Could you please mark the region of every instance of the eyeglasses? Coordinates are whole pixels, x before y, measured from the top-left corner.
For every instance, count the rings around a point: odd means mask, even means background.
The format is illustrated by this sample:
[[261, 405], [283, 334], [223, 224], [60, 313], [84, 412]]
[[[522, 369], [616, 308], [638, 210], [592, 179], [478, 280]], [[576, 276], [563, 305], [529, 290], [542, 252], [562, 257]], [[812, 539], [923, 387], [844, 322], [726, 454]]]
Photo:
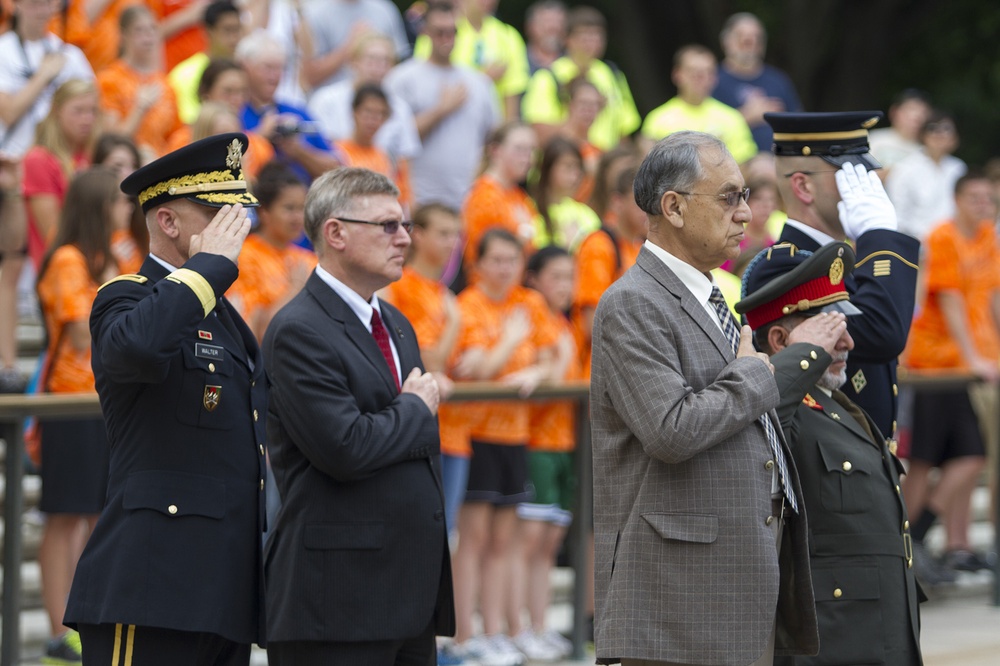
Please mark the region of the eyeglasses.
[[386, 234], [395, 235], [401, 226], [408, 234], [412, 232], [413, 222], [408, 220], [401, 221], [399, 220], [390, 220], [381, 222], [353, 219], [341, 217], [334, 218], [342, 222], [355, 223], [376, 226], [381, 226]]
[[675, 193], [690, 196], [708, 196], [713, 197], [719, 200], [724, 200], [727, 206], [731, 208], [737, 207], [740, 201], [748, 201], [750, 190], [749, 186], [742, 189], [722, 194], [713, 194], [686, 192], [677, 191]]

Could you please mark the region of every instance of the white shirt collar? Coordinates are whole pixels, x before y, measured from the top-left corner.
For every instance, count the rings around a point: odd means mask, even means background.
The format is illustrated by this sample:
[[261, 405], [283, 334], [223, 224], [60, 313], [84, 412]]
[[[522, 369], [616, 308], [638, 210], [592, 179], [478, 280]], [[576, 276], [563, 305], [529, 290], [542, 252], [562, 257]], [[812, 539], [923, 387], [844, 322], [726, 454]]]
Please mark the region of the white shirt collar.
[[814, 240], [822, 247], [837, 240], [825, 233], [796, 220], [788, 219], [785, 223], [800, 231]]
[[162, 266], [167, 269], [168, 272], [172, 273], [178, 270], [178, 268], [170, 264], [161, 258], [151, 252], [149, 256]]
[[373, 310], [378, 311], [381, 318], [381, 311], [377, 295], [373, 295], [371, 301], [366, 301], [356, 292], [320, 266], [316, 266], [316, 274], [342, 298], [356, 315], [369, 332], [371, 332], [371, 320]]
[[664, 263], [681, 281], [688, 290], [695, 296], [699, 303], [705, 304], [709, 302], [714, 283], [709, 277], [693, 266], [683, 261], [649, 240], [645, 240], [645, 247]]

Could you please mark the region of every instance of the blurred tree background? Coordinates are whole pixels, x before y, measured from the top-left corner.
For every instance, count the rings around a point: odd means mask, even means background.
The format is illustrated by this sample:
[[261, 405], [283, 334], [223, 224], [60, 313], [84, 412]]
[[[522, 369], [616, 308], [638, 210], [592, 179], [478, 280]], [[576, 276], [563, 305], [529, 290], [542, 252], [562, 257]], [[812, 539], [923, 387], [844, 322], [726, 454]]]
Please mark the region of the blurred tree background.
[[[903, 88], [921, 88], [930, 94], [935, 105], [955, 115], [962, 142], [957, 155], [974, 165], [1000, 154], [1000, 3], [991, 0], [591, 0], [565, 0], [569, 6], [588, 4], [602, 10], [609, 22], [608, 58], [625, 71], [642, 115], [675, 94], [670, 74], [673, 53], [683, 44], [704, 43], [721, 56], [718, 35], [725, 18], [738, 11], [750, 11], [760, 17], [769, 33], [766, 61], [790, 73], [807, 111], [825, 111], [874, 108], [886, 111], [893, 97]], [[500, 0], [497, 17], [521, 29], [525, 10], [534, 0]], [[403, 10], [411, 0], [395, 0]]]

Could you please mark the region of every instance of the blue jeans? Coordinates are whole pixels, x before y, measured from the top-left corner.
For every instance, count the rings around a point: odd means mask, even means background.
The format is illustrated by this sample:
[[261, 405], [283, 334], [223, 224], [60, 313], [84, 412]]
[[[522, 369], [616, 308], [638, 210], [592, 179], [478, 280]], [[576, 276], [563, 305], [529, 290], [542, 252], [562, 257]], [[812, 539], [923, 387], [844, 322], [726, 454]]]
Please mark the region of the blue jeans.
[[464, 457], [442, 454], [441, 458], [442, 464], [442, 480], [444, 492], [446, 524], [449, 535], [453, 536], [457, 528], [458, 511], [465, 498], [470, 461], [470, 457]]

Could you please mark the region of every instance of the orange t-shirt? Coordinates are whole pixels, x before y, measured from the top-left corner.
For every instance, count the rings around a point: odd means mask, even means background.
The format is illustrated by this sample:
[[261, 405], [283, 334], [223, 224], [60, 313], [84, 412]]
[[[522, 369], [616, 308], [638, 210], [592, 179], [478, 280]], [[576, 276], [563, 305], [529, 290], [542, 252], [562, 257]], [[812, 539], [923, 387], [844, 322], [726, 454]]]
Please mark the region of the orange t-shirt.
[[98, 73], [118, 58], [121, 41], [119, 23], [121, 12], [129, 6], [140, 4], [140, 0], [112, 0], [99, 16], [92, 21], [87, 18], [83, 0], [71, 0], [68, 4], [64, 31], [62, 15], [57, 13], [49, 23], [49, 30], [82, 50], [94, 71]]
[[584, 239], [577, 252], [577, 282], [572, 317], [575, 325], [577, 345], [580, 351], [583, 373], [582, 378], [590, 378], [591, 343], [584, 329], [582, 310], [586, 308], [595, 308], [606, 289], [634, 264], [642, 246], [642, 241], [623, 238], [621, 232], [616, 231], [618, 253], [621, 263], [619, 267], [614, 244], [607, 233], [599, 230], [592, 233]]
[[488, 229], [496, 227], [505, 229], [521, 239], [532, 238], [534, 234], [536, 219], [540, 216], [536, 205], [529, 195], [518, 185], [506, 188], [489, 175], [484, 174], [474, 182], [464, 204], [462, 214], [465, 225], [466, 246], [464, 256], [467, 270], [476, 263], [479, 240]]
[[184, 128], [183, 123], [179, 119], [175, 95], [166, 77], [162, 72], [140, 73], [132, 69], [123, 60], [116, 60], [97, 75], [102, 108], [117, 115], [120, 120], [126, 118], [132, 111], [139, 87], [155, 83], [159, 84], [162, 89], [161, 97], [145, 114], [133, 138], [140, 149], [148, 149], [158, 156], [168, 153], [172, 134]]
[[[537, 402], [529, 403], [530, 432], [529, 447], [532, 450], [554, 452], [568, 452], [574, 450], [576, 445], [575, 433], [577, 403], [569, 400]], [[583, 378], [583, 368], [576, 348], [573, 326], [565, 316], [549, 311], [553, 327], [559, 331], [560, 337], [565, 336], [574, 341], [574, 347], [564, 380], [577, 380]]]
[[[255, 132], [243, 130], [248, 139], [248, 147], [242, 158], [242, 164], [246, 174], [251, 178], [256, 178], [263, 166], [275, 157], [275, 151], [270, 141]], [[169, 139], [168, 151], [172, 152], [193, 142], [192, 134], [190, 126], [184, 125], [178, 131], [173, 133]]]
[[[202, 18], [203, 12], [201, 12], [196, 22], [192, 25], [173, 34], [165, 40], [165, 71], [170, 71], [178, 64], [193, 55], [207, 50], [208, 44], [207, 35], [202, 24]], [[195, 0], [146, 0], [149, 7], [161, 24], [165, 18], [194, 4]]]
[[85, 350], [75, 350], [66, 338], [63, 328], [67, 323], [78, 322], [88, 325], [92, 304], [99, 287], [91, 278], [84, 255], [76, 246], [64, 245], [55, 250], [46, 271], [37, 287], [40, 303], [49, 337], [48, 358], [50, 363], [46, 389], [52, 393], [95, 392], [95, 382], [91, 366], [91, 349], [89, 345]]
[[124, 274], [137, 273], [145, 259], [135, 239], [129, 230], [120, 229], [112, 232], [111, 243], [111, 249], [120, 270]]
[[926, 284], [926, 297], [913, 322], [904, 359], [905, 364], [914, 368], [968, 368], [959, 347], [952, 338], [938, 300], [938, 293], [945, 290], [959, 291], [964, 301], [964, 309], [974, 347], [981, 356], [988, 359], [1000, 359], [1000, 341], [992, 315], [991, 301], [994, 293], [1000, 288], [1000, 249], [992, 221], [982, 221], [972, 238], [962, 235], [953, 222], [945, 222], [931, 231], [924, 244], [925, 255], [921, 272]]
[[599, 148], [588, 142], [583, 142], [579, 146], [585, 167], [584, 174], [576, 193], [574, 195], [574, 199], [582, 203], [589, 203], [595, 184], [595, 176], [593, 172], [596, 169], [597, 163], [603, 153]]
[[[515, 285], [505, 300], [498, 302], [488, 297], [479, 287], [474, 285], [465, 289], [457, 298], [463, 321], [462, 331], [457, 344], [456, 355], [473, 348], [492, 349], [501, 339], [505, 320], [515, 308], [524, 308], [531, 322], [532, 331], [514, 350], [495, 379], [501, 379], [505, 376], [535, 364], [539, 350], [554, 345], [558, 339], [560, 331], [553, 323], [550, 311], [543, 297], [533, 290]], [[491, 443], [523, 445], [529, 442], [529, 411], [527, 402], [513, 400], [475, 403], [476, 420], [469, 433], [472, 439]]]
[[263, 331], [257, 331], [256, 321], [261, 312], [294, 295], [292, 277], [294, 272], [299, 272], [304, 276], [309, 274], [317, 265], [317, 257], [313, 252], [292, 244], [280, 250], [266, 240], [258, 233], [252, 233], [246, 238], [239, 257], [239, 277], [226, 293], [226, 297], [256, 333], [263, 335]]
[[[436, 281], [428, 279], [407, 266], [403, 270], [401, 279], [391, 284], [384, 291], [385, 300], [398, 308], [413, 326], [421, 350], [436, 346], [439, 342], [447, 321], [444, 304], [447, 287]], [[439, 406], [438, 417], [440, 431], [441, 453], [466, 458], [471, 455], [469, 436], [471, 422], [462, 403], [449, 404], [445, 403]]]
[[350, 139], [346, 139], [335, 142], [336, 146], [348, 160], [346, 166], [365, 168], [384, 175], [393, 180], [400, 191], [400, 202], [408, 208], [412, 207], [413, 199], [409, 180], [408, 163], [403, 159], [395, 160], [384, 151], [375, 145], [363, 146]]

